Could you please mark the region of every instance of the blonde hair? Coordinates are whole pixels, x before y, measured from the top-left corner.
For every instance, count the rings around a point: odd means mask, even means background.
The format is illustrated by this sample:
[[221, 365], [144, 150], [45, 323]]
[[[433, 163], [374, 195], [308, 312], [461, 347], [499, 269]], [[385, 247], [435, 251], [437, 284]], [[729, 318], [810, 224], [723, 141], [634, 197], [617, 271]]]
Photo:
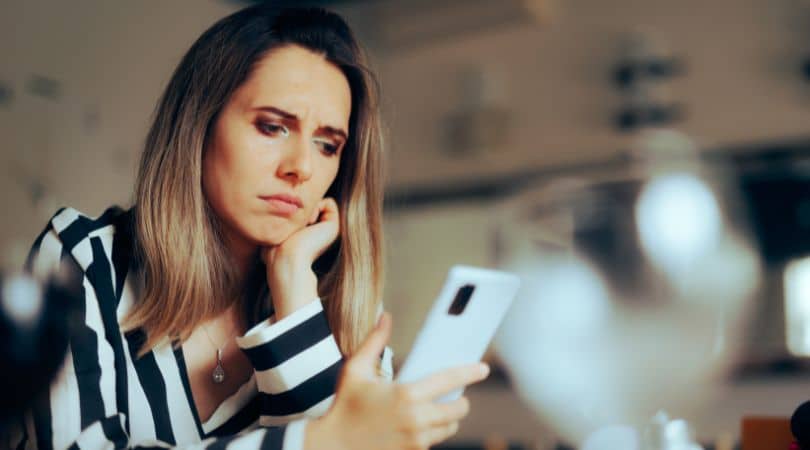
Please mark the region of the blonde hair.
[[[247, 79], [253, 66], [272, 49], [284, 45], [299, 45], [321, 55], [341, 69], [349, 82], [353, 96], [348, 139], [336, 179], [327, 194], [337, 200], [341, 214], [340, 234], [336, 243], [313, 264], [328, 321], [343, 354], [352, 355], [374, 325], [382, 291], [383, 270], [382, 243], [382, 140], [374, 76], [366, 68], [365, 58], [346, 23], [336, 14], [320, 9], [284, 9], [258, 5], [241, 10], [215, 23], [195, 42], [179, 64], [158, 103], [141, 158], [135, 193], [135, 253], [142, 280], [142, 291], [126, 319], [124, 329], [142, 328], [148, 336], [138, 355], [146, 353], [166, 337], [185, 340], [198, 324], [224, 311], [236, 297], [242, 299], [250, 323], [263, 319], [271, 302], [249, 305], [257, 300], [237, 281], [250, 277], [237, 273], [223, 242], [219, 221], [208, 205], [201, 186], [202, 160], [208, 134], [220, 111], [235, 90]], [[257, 257], [253, 277], [265, 272]]]

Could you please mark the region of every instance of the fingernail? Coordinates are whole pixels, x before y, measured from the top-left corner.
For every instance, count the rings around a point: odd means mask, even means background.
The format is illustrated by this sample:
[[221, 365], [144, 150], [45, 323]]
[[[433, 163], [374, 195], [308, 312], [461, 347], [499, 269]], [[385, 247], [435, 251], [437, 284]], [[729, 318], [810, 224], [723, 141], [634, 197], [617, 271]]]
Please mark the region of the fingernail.
[[490, 368], [488, 364], [486, 363], [482, 363], [481, 372], [483, 376], [487, 376], [490, 372]]

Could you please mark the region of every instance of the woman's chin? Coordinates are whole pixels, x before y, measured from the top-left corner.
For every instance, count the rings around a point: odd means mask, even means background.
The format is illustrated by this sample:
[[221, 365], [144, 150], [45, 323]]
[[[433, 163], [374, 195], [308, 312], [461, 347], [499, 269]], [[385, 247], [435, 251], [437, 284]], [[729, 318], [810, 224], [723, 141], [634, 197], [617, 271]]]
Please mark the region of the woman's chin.
[[246, 230], [250, 233], [251, 240], [259, 246], [276, 246], [281, 244], [285, 241], [295, 232], [304, 227], [290, 221], [283, 223], [271, 222], [269, 223], [265, 222], [258, 224], [254, 228]]
[[284, 239], [274, 236], [260, 236], [253, 241], [260, 247], [269, 247], [276, 246], [282, 243]]
[[275, 231], [271, 233], [263, 233], [256, 236], [254, 240], [258, 245], [263, 247], [280, 245], [282, 243], [292, 234], [292, 231], [288, 232]]

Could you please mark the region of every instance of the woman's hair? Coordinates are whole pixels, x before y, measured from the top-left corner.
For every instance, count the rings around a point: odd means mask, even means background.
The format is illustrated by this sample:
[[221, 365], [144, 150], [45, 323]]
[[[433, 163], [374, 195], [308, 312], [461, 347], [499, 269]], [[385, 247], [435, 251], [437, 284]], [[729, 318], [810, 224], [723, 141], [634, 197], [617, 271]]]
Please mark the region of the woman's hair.
[[[348, 25], [337, 14], [320, 9], [282, 9], [259, 5], [245, 8], [215, 23], [192, 45], [173, 74], [157, 106], [141, 158], [135, 193], [135, 250], [142, 277], [142, 290], [125, 323], [126, 329], [143, 328], [148, 337], [138, 354], [145, 354], [166, 337], [186, 340], [196, 325], [224, 311], [237, 297], [242, 299], [245, 312], [258, 300], [246, 292], [244, 279], [258, 280], [265, 287], [264, 267], [258, 257], [252, 274], [238, 274], [225, 246], [220, 223], [202, 192], [202, 161], [208, 136], [218, 115], [238, 87], [247, 79], [258, 62], [274, 48], [295, 44], [321, 55], [341, 70], [350, 84], [352, 103], [348, 139], [341, 157], [339, 172], [326, 195], [334, 197], [340, 209], [340, 234], [335, 244], [313, 264], [319, 279], [318, 291], [324, 303], [327, 319], [343, 354], [351, 356], [374, 325], [382, 293], [382, 146], [377, 97], [377, 84]], [[271, 301], [263, 297], [248, 318], [249, 324], [264, 318]]]

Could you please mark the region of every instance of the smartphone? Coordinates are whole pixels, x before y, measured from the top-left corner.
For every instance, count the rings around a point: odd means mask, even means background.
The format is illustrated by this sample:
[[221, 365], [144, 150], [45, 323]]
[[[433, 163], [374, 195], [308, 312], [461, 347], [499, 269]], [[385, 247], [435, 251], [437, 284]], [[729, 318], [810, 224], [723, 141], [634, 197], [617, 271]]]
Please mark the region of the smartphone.
[[[520, 284], [519, 278], [511, 273], [475, 267], [457, 265], [450, 269], [444, 285], [433, 305], [407, 357], [395, 378], [396, 382], [405, 383], [412, 382], [447, 368], [474, 363], [481, 359], [518, 291]], [[441, 402], [448, 402], [459, 398], [463, 392], [463, 387], [436, 398]]]

